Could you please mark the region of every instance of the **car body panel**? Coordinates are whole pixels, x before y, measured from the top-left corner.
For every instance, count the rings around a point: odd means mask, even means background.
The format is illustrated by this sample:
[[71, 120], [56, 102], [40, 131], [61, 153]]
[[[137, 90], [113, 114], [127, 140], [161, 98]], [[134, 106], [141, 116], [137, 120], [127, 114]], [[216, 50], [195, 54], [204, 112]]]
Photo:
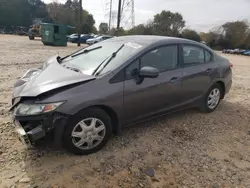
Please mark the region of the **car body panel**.
[[[65, 86], [89, 80], [95, 79], [95, 77], [82, 74], [65, 68], [58, 64], [58, 63], [55, 57], [54, 56], [54, 60], [50, 59], [49, 61], [49, 65], [37, 75], [35, 76], [29, 81], [15, 89], [13, 93], [13, 97], [24, 97], [22, 96], [30, 97], [34, 97], [46, 92]], [[56, 70], [56, 75], [55, 73]]]
[[110, 36], [106, 35], [108, 36], [103, 35], [105, 36], [99, 36], [86, 40], [86, 43], [89, 44], [93, 44], [101, 41], [106, 40], [110, 38], [112, 38], [112, 36]]
[[183, 94], [180, 99], [182, 102], [187, 103], [192, 102], [202, 97], [207, 90], [209, 85], [213, 82], [218, 75], [217, 76], [216, 64], [210, 63], [206, 63], [202, 64], [189, 67], [182, 68], [182, 90]]
[[[76, 113], [85, 108], [98, 105], [102, 106], [106, 106], [112, 109], [119, 115], [121, 112], [123, 104], [123, 82], [116, 83], [109, 86], [105, 85], [109, 80], [113, 76], [111, 75], [102, 78], [98, 78], [89, 82], [82, 84], [76, 86], [58, 93], [54, 95], [50, 96], [40, 102], [47, 103], [52, 102], [56, 100], [63, 101], [68, 101], [58, 108], [57, 111], [65, 114], [72, 115], [76, 114]], [[94, 94], [89, 91], [97, 90]]]
[[[57, 62], [57, 57], [50, 58], [40, 72], [29, 80], [14, 89], [13, 99], [20, 97], [33, 97], [31, 102], [42, 103], [51, 103], [57, 101], [66, 101], [54, 111], [55, 114], [59, 113], [63, 117], [72, 117], [79, 112], [84, 109], [95, 106], [103, 107], [105, 109], [109, 109], [116, 114], [118, 122], [115, 126], [119, 127], [143, 120], [154, 116], [160, 114], [193, 105], [193, 103], [202, 99], [208, 90], [214, 83], [219, 81], [225, 84], [225, 93], [229, 92], [232, 82], [232, 72], [228, 60], [218, 55], [205, 45], [189, 40], [170, 37], [152, 36], [127, 36], [109, 39], [110, 42], [118, 41], [122, 44], [128, 45], [128, 43], [133, 43], [140, 46], [140, 50], [136, 53], [130, 56], [123, 62], [112, 70], [100, 75], [91, 76], [70, 70], [64, 67]], [[126, 80], [124, 74], [125, 68], [150, 50], [154, 49], [161, 46], [176, 44], [180, 47], [183, 43], [188, 44], [196, 45], [208, 51], [212, 54], [212, 61], [207, 63], [201, 64], [191, 67], [183, 67], [183, 60], [180, 49], [179, 54], [178, 67], [177, 69], [161, 72], [157, 78], [144, 78], [141, 84], [136, 83], [136, 78]], [[58, 132], [58, 128], [63, 133], [59, 126], [56, 127]], [[13, 116], [17, 119], [21, 117]], [[25, 103], [25, 100], [20, 101]]]
[[80, 36], [80, 40], [78, 39], [78, 35], [74, 35], [69, 37], [68, 40], [69, 42], [76, 43], [79, 41], [81, 43], [87, 43], [85, 42], [89, 39], [91, 39], [95, 37], [93, 35], [81, 34]]
[[245, 55], [250, 56], [250, 51], [248, 50], [244, 52], [243, 55]]
[[177, 105], [179, 98], [181, 94], [181, 78], [173, 81], [170, 80], [174, 77], [181, 77], [181, 71], [177, 69], [178, 70], [173, 70], [160, 73], [160, 74], [156, 79], [145, 78], [142, 83], [138, 85], [134, 79], [124, 81], [124, 109], [123, 113], [124, 119], [126, 123], [131, 123], [134, 121], [139, 121], [144, 118], [153, 114], [159, 113], [162, 111], [168, 110]]

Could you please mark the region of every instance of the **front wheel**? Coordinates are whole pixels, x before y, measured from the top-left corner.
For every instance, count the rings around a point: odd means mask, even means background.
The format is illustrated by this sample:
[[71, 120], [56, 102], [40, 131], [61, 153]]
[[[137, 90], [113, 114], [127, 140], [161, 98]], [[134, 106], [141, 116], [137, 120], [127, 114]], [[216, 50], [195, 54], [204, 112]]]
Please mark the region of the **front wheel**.
[[220, 85], [216, 83], [216, 84], [213, 85], [208, 91], [205, 96], [205, 97], [202, 102], [201, 107], [200, 106], [201, 111], [209, 113], [214, 111], [218, 106], [220, 102], [222, 94], [222, 90]]
[[71, 118], [67, 127], [65, 130], [63, 138], [63, 145], [66, 150], [72, 153], [79, 155], [85, 155], [90, 154], [96, 152], [102, 148], [106, 144], [110, 137], [112, 132], [111, 127], [111, 120], [107, 113], [101, 109], [97, 108], [91, 108], [80, 112]]
[[34, 38], [34, 35], [30, 35], [29, 38], [30, 40], [34, 40], [35, 36]]

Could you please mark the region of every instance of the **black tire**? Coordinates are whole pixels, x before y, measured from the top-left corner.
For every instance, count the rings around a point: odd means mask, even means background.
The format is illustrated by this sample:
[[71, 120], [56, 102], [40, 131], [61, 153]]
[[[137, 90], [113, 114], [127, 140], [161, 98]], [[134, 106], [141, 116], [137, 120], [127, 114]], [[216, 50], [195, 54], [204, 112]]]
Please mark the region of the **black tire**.
[[30, 36], [29, 37], [30, 40], [34, 40], [35, 37], [32, 35]]
[[[215, 109], [216, 111], [216, 109], [220, 103], [222, 96], [221, 98], [222, 94], [222, 90], [221, 86], [217, 83], [216, 83], [211, 87], [210, 87], [205, 96], [202, 100], [201, 102], [200, 109], [202, 112], [209, 113], [213, 112]], [[219, 99], [218, 103], [212, 108], [209, 107], [208, 103], [208, 99], [210, 94], [214, 89], [218, 89], [219, 91], [220, 96]]]
[[[112, 123], [111, 119], [106, 112], [99, 108], [88, 108], [90, 109], [83, 110], [75, 115], [71, 118], [70, 119], [66, 128], [65, 129], [63, 136], [62, 144], [65, 149], [70, 152], [77, 155], [87, 155], [96, 152], [105, 146], [112, 134]], [[81, 149], [74, 145], [73, 140], [71, 134], [75, 126], [82, 120], [91, 117], [96, 118], [102, 121], [106, 129], [104, 138], [103, 139], [98, 145], [93, 148], [89, 149]]]

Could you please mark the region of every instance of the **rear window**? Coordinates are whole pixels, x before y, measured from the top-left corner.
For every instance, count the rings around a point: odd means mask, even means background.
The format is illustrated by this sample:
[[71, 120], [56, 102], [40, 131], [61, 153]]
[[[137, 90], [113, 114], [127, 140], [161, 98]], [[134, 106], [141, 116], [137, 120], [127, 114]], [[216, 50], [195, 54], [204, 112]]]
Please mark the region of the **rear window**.
[[210, 62], [212, 58], [212, 57], [211, 53], [206, 50], [205, 51], [205, 62]]
[[184, 65], [186, 66], [198, 64], [206, 63], [211, 61], [212, 57], [211, 53], [208, 51], [200, 47], [191, 45], [183, 45], [183, 51]]

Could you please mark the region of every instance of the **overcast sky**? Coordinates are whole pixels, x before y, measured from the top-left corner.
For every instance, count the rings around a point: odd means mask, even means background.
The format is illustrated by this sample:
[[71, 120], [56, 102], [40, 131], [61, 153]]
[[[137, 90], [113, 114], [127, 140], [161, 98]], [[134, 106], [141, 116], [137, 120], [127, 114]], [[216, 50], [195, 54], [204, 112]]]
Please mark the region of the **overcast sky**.
[[[155, 14], [159, 13], [163, 10], [169, 10], [173, 12], [178, 12], [182, 14], [186, 23], [186, 27], [194, 29], [200, 31], [207, 31], [212, 28], [220, 25], [228, 21], [232, 21], [246, 19], [250, 20], [250, 0], [134, 0], [135, 4], [135, 21], [136, 25], [142, 23], [146, 23], [148, 19], [152, 19]], [[104, 15], [108, 10], [107, 2], [111, 0], [83, 0], [83, 8], [90, 12], [94, 17], [97, 26], [102, 22], [108, 22], [108, 17]], [[47, 3], [54, 0], [42, 0]], [[64, 3], [66, 0], [58, 0], [56, 1]], [[114, 2], [119, 0], [113, 0]]]

